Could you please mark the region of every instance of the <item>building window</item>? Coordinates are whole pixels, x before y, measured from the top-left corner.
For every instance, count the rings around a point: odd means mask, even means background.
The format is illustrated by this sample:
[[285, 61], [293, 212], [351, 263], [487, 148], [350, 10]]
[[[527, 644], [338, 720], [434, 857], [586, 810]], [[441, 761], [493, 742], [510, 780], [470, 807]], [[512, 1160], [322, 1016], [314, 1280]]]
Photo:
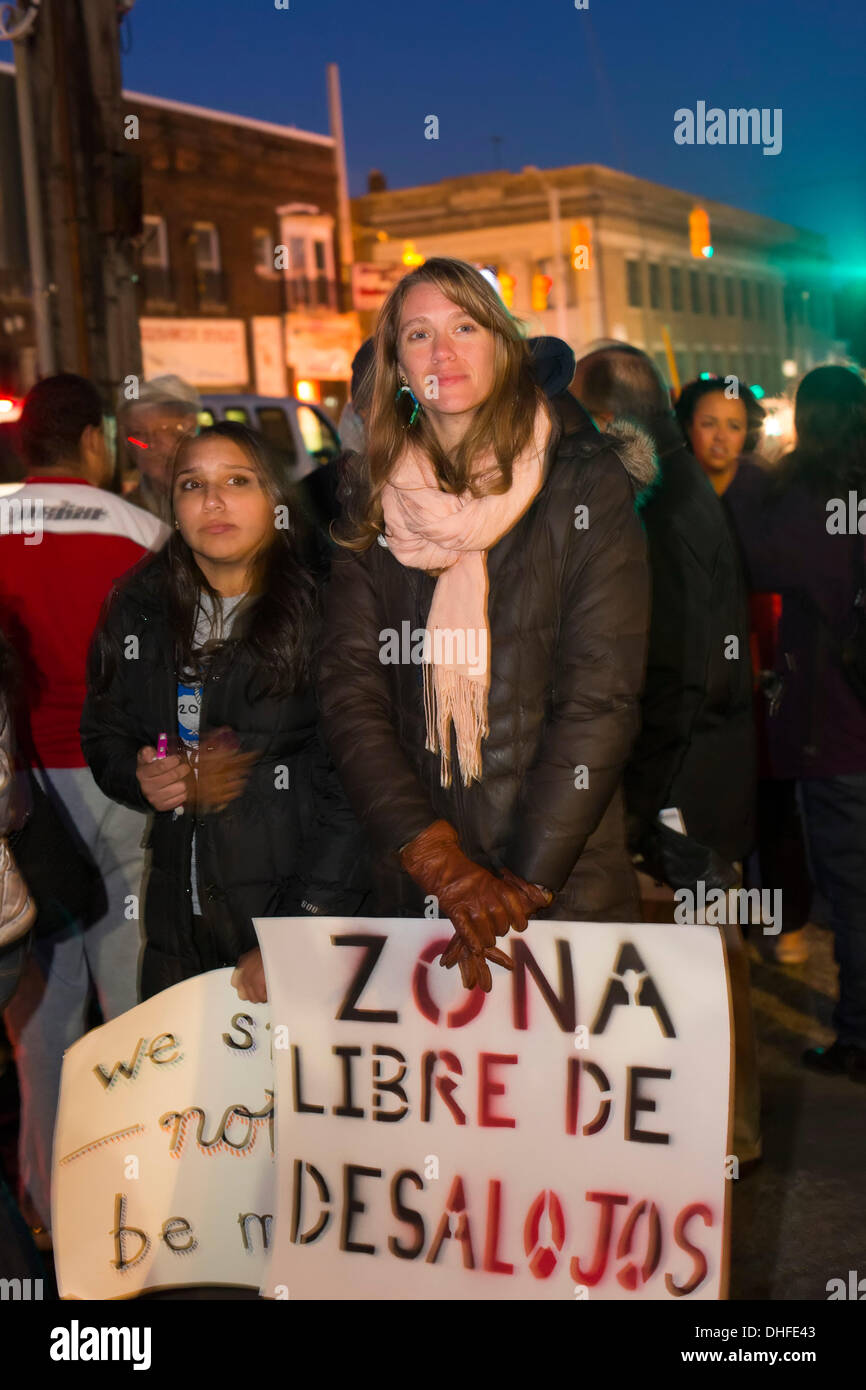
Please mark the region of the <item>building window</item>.
[[627, 301], [630, 307], [642, 307], [643, 301], [641, 267], [639, 262], [632, 260], [626, 260], [627, 282]]
[[146, 300], [152, 302], [172, 302], [172, 293], [169, 260], [167, 228], [165, 218], [147, 215], [143, 218], [144, 238], [141, 251], [142, 278]]
[[741, 285], [742, 311], [743, 318], [747, 320], [751, 319], [752, 315], [751, 296], [751, 287], [748, 281], [743, 279], [740, 283]]
[[277, 265], [284, 275], [287, 310], [326, 308], [334, 311], [339, 306], [334, 261], [333, 237], [334, 225], [333, 218], [312, 205], [293, 203], [277, 209], [280, 220], [280, 245], [276, 248], [280, 254]]
[[719, 312], [717, 286], [717, 277], [714, 275], [707, 275], [707, 282], [709, 314], [714, 317], [717, 317]]
[[663, 308], [661, 267], [657, 264], [650, 263], [649, 268], [649, 285], [650, 307], [657, 310]]
[[759, 321], [764, 321], [766, 318], [766, 299], [765, 286], [762, 282], [758, 282], [755, 286], [756, 304], [756, 316]]
[[690, 271], [689, 279], [690, 283], [690, 301], [692, 314], [700, 314], [702, 311], [702, 305], [700, 277], [697, 271]]
[[226, 299], [224, 280], [221, 268], [219, 235], [216, 226], [211, 223], [201, 222], [194, 225], [196, 278], [199, 304], [224, 304]]
[[681, 312], [683, 307], [682, 271], [680, 267], [670, 267], [670, 299], [671, 309], [676, 312]]
[[275, 272], [275, 264], [274, 243], [272, 234], [267, 228], [256, 228], [253, 232], [253, 244], [254, 268], [256, 273], [263, 276], [273, 276]]
[[726, 314], [730, 317], [736, 316], [737, 311], [736, 307], [735, 290], [734, 280], [730, 277], [725, 277], [724, 281]]

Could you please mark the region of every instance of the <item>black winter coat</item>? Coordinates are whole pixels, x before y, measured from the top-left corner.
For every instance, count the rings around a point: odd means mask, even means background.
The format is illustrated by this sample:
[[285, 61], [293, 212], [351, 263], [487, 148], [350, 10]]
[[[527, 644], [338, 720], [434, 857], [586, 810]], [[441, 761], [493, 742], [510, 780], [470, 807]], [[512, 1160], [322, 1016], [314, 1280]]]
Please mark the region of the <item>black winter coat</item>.
[[[627, 810], [644, 832], [663, 808], [680, 807], [688, 836], [729, 860], [743, 859], [754, 843], [755, 743], [752, 672], [746, 591], [738, 551], [723, 508], [710, 483], [684, 443], [674, 418], [655, 432], [660, 475], [640, 507], [648, 542], [652, 587], [652, 611], [645, 688], [641, 703], [642, 725], [624, 779]], [[620, 423], [613, 421], [611, 432], [617, 434]]]
[[[258, 945], [251, 919], [258, 916], [301, 915], [308, 910], [337, 914], [354, 913], [364, 896], [364, 855], [362, 838], [320, 737], [313, 690], [280, 699], [263, 695], [252, 657], [242, 643], [229, 640], [218, 653], [204, 682], [200, 731], [228, 726], [239, 735], [241, 750], [258, 753], [241, 796], [219, 813], [175, 816], [173, 812], [152, 813], [147, 842], [151, 855], [144, 908], [146, 942], [141, 991], [143, 999], [204, 969], [236, 964], [240, 955]], [[141, 746], [155, 746], [160, 732], [177, 732], [177, 701], [173, 638], [166, 619], [159, 557], [115, 589], [104, 620], [123, 651], [131, 636], [138, 639], [138, 659], [120, 660], [106, 694], [93, 695], [93, 660], [81, 728], [83, 754], [104, 794], [123, 805], [150, 811], [136, 778], [136, 756]], [[190, 857], [195, 826], [199, 902], [209, 927], [205, 951], [197, 951], [192, 932]]]
[[[342, 552], [333, 563], [319, 685], [323, 725], [345, 788], [379, 859], [379, 910], [386, 915], [423, 915], [423, 897], [395, 858], [399, 849], [440, 817], [454, 824], [466, 855], [492, 869], [504, 867], [555, 892], [554, 904], [540, 915], [563, 919], [634, 920], [637, 912], [636, 880], [625, 844], [620, 778], [637, 730], [648, 617], [648, 585], [644, 535], [635, 513], [632, 482], [610, 439], [600, 434], [573, 397], [563, 393], [552, 400], [562, 433], [548, 448], [543, 486], [529, 510], [488, 553], [491, 678], [488, 710], [489, 734], [482, 742], [482, 780], [464, 788], [455, 755], [453, 786], [440, 787], [439, 756], [426, 751], [421, 667], [413, 664], [383, 665], [379, 660], [382, 630], [424, 627], [436, 579], [401, 564], [379, 543], [360, 554]], [[588, 507], [588, 529], [575, 528], [576, 508]]]

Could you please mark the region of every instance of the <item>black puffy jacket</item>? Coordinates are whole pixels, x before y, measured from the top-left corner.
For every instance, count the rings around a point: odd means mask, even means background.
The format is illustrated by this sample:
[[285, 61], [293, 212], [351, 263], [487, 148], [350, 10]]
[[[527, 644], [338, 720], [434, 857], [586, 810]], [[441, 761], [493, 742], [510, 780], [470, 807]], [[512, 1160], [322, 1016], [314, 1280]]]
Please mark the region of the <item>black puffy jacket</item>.
[[[755, 746], [752, 673], [746, 591], [737, 549], [720, 500], [684, 442], [674, 416], [657, 424], [653, 441], [660, 461], [657, 481], [641, 500], [641, 516], [646, 530], [651, 571], [652, 609], [645, 688], [641, 703], [642, 726], [625, 773], [624, 787], [637, 847], [661, 809], [679, 807], [688, 836], [729, 861], [744, 859], [754, 844]], [[624, 423], [615, 420], [609, 429], [620, 434]]]
[[[423, 915], [423, 898], [397, 862], [396, 851], [440, 817], [456, 826], [464, 852], [486, 867], [505, 867], [556, 892], [554, 904], [539, 916], [597, 920], [636, 919], [636, 880], [625, 846], [620, 779], [637, 729], [648, 620], [648, 582], [644, 535], [635, 513], [633, 484], [612, 440], [600, 434], [573, 397], [563, 393], [552, 398], [560, 435], [548, 446], [543, 486], [529, 510], [488, 553], [491, 677], [488, 706], [489, 735], [482, 741], [482, 780], [464, 788], [456, 761], [453, 786], [440, 787], [439, 756], [426, 751], [421, 667], [380, 663], [383, 630], [424, 627], [436, 579], [401, 564], [378, 543], [359, 554], [342, 551], [333, 562], [319, 685], [323, 725], [345, 788], [377, 855], [379, 910], [390, 915]], [[588, 529], [574, 525], [579, 504], [588, 507]]]
[[[206, 968], [235, 964], [241, 954], [257, 945], [252, 919], [258, 916], [303, 914], [305, 901], [321, 913], [353, 913], [363, 898], [364, 853], [362, 839], [318, 732], [314, 692], [278, 698], [263, 695], [253, 659], [243, 643], [229, 640], [220, 650], [204, 683], [200, 731], [228, 726], [239, 735], [241, 749], [258, 753], [242, 795], [219, 813], [175, 817], [173, 812], [153, 813], [147, 841], [151, 856], [144, 909], [146, 942], [141, 991], [143, 999], [202, 970], [204, 964], [193, 943], [190, 862], [192, 834], [195, 826], [199, 901], [209, 926]], [[160, 732], [177, 732], [177, 701], [173, 638], [166, 620], [161, 560], [159, 556], [115, 589], [104, 617], [110, 633], [132, 653], [138, 640], [138, 658], [120, 661], [106, 693], [93, 694], [93, 661], [81, 726], [82, 749], [97, 782], [107, 796], [132, 808], [150, 810], [136, 780], [136, 756], [141, 746], [155, 746]]]

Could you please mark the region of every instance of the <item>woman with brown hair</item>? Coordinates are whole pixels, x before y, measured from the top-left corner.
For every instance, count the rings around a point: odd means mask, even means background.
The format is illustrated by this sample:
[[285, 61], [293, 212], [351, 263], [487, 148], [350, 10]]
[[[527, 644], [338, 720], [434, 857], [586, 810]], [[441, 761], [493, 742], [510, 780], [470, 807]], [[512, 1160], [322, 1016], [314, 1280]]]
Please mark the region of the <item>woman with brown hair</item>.
[[342, 781], [377, 855], [378, 909], [384, 915], [423, 915], [432, 902], [457, 932], [441, 963], [460, 966], [465, 986], [492, 987], [487, 960], [511, 964], [494, 943], [512, 927], [522, 931], [532, 913], [560, 919], [633, 920], [638, 916], [634, 874], [625, 847], [620, 778], [637, 726], [648, 608], [645, 548], [627, 468], [567, 390], [575, 365], [570, 349], [558, 343], [562, 369], [544, 395], [520, 329], [483, 276], [462, 261], [435, 258], [401, 279], [383, 306], [376, 332], [373, 396], [367, 443], [340, 533], [345, 550], [333, 564], [319, 685], [324, 727]]

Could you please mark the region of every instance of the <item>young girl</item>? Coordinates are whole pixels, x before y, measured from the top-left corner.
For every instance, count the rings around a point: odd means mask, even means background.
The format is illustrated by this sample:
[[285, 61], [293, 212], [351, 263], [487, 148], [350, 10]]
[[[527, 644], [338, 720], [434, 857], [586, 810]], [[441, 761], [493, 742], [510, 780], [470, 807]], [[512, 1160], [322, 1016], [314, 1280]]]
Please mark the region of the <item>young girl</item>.
[[318, 598], [314, 581], [299, 559], [291, 501], [265, 442], [243, 425], [222, 422], [180, 443], [174, 462], [172, 493], [173, 532], [163, 551], [124, 581], [113, 593], [91, 652], [88, 694], [81, 727], [84, 754], [103, 792], [124, 804], [154, 811], [148, 844], [152, 854], [144, 914], [146, 939], [141, 990], [143, 999], [198, 972], [230, 965], [240, 997], [254, 1003], [266, 1000], [263, 966], [251, 919], [260, 916], [353, 912], [360, 903], [361, 846], [359, 833], [317, 732], [315, 697], [310, 685], [311, 657], [318, 627]]

